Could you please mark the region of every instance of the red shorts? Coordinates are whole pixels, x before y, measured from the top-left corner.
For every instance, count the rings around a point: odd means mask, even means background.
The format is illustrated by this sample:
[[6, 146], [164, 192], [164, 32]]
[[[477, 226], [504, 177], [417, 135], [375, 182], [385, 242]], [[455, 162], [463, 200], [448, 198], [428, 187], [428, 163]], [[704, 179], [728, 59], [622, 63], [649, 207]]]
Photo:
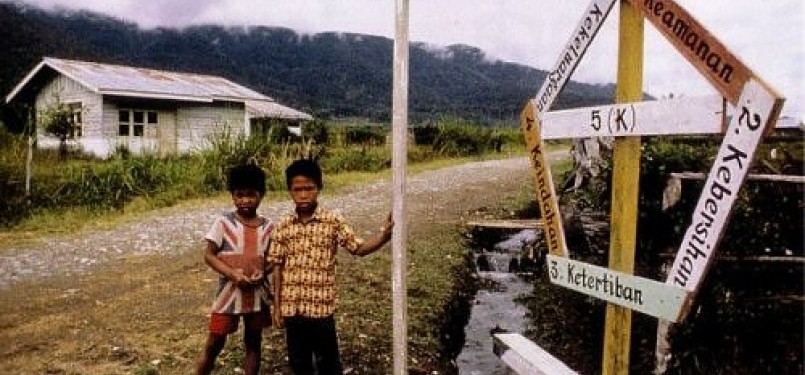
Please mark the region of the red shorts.
[[209, 329], [212, 334], [225, 335], [236, 332], [241, 316], [243, 319], [246, 330], [261, 330], [266, 327], [270, 326], [272, 321], [269, 308], [264, 305], [260, 312], [241, 314], [236, 314], [212, 313], [210, 318]]

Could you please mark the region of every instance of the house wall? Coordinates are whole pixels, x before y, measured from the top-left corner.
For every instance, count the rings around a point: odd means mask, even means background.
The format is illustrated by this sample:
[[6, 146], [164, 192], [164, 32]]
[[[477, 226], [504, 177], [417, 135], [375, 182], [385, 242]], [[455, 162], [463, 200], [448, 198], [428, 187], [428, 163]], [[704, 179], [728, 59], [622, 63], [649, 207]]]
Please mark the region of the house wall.
[[230, 102], [214, 102], [212, 103], [189, 103], [178, 107], [176, 117], [177, 121], [178, 151], [182, 152], [193, 151], [210, 146], [210, 137], [229, 131], [231, 135], [247, 134], [247, 121], [244, 103]]
[[[107, 98], [104, 102], [104, 125], [103, 135], [107, 140], [107, 155], [111, 153], [117, 145], [125, 145], [134, 154], [156, 153], [162, 156], [172, 154], [196, 151], [209, 146], [209, 137], [223, 131], [228, 127], [234, 135], [245, 131], [245, 111], [243, 103], [230, 103], [224, 102], [202, 103], [124, 98]], [[138, 110], [158, 113], [159, 122], [156, 126], [146, 125], [143, 136], [118, 136], [119, 114], [120, 109]]]
[[90, 152], [99, 151], [104, 148], [102, 120], [103, 116], [102, 96], [91, 91], [77, 82], [60, 74], [47, 84], [43, 88], [36, 96], [35, 103], [37, 130], [37, 143], [39, 147], [58, 147], [59, 143], [58, 138], [46, 134], [45, 130], [42, 125], [42, 113], [48, 108], [59, 102], [70, 104], [80, 103], [82, 110], [82, 119], [83, 133], [81, 137], [68, 143], [72, 146], [79, 146]]

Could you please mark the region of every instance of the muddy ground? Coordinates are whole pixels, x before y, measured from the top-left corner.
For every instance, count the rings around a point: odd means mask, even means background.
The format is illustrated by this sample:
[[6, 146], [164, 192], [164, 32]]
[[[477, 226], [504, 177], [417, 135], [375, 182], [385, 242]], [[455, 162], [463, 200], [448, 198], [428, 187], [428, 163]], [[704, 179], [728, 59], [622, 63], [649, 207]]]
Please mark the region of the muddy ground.
[[[203, 263], [199, 249], [203, 235], [214, 216], [231, 207], [226, 198], [185, 203], [139, 216], [108, 229], [87, 230], [67, 235], [32, 237], [17, 242], [6, 240], [6, 247], [0, 254], [0, 374], [190, 374], [206, 334], [207, 314], [216, 275]], [[408, 176], [409, 239], [438, 228], [457, 233], [468, 213], [479, 213], [522, 195], [522, 187], [531, 178], [525, 157], [494, 161], [476, 162]], [[379, 368], [389, 368], [391, 353], [381, 350], [391, 338], [391, 327], [381, 321], [364, 322], [356, 309], [383, 308], [373, 305], [388, 300], [388, 269], [375, 275], [364, 271], [364, 261], [388, 265], [388, 251], [362, 260], [344, 259], [340, 261], [339, 280], [379, 295], [362, 296], [362, 301], [341, 301], [338, 320], [345, 366], [351, 374], [376, 374]], [[390, 209], [390, 181], [384, 180], [328, 194], [326, 188], [322, 205], [342, 211], [359, 233], [367, 235], [372, 232]], [[266, 374], [284, 373], [283, 332], [272, 328], [264, 334], [263, 368]], [[437, 362], [438, 353], [409, 353], [412, 368], [429, 373], [443, 369]], [[274, 217], [290, 208], [286, 200], [263, 203], [261, 214]], [[240, 355], [236, 339], [231, 340], [221, 358], [223, 364], [237, 363]], [[415, 347], [438, 351], [438, 342], [415, 343]], [[420, 313], [415, 305], [410, 313], [415, 320]]]
[[[206, 333], [207, 313], [216, 276], [202, 262], [198, 246], [210, 219], [230, 206], [228, 200], [219, 198], [182, 204], [136, 217], [106, 230], [88, 230], [68, 235], [44, 236], [16, 241], [6, 239], [0, 254], [0, 374], [95, 375], [124, 374], [190, 374]], [[714, 280], [735, 279], [736, 284], [721, 283], [701, 294], [693, 321], [677, 327], [673, 339], [677, 348], [668, 374], [801, 374], [803, 370], [803, 341], [802, 268], [758, 270], [752, 274], [718, 262], [711, 271]], [[525, 158], [472, 163], [409, 176], [409, 237], [461, 242], [462, 224], [471, 219], [513, 217], [512, 202], [529, 198], [531, 178]], [[388, 252], [364, 259], [340, 258], [339, 278], [357, 298], [340, 302], [338, 320], [342, 354], [348, 374], [374, 374], [391, 373], [390, 326], [384, 315], [367, 309], [388, 309]], [[582, 374], [600, 374], [604, 303], [551, 284], [543, 272], [534, 279], [534, 294], [520, 301], [530, 308], [531, 326], [524, 334]], [[324, 205], [342, 210], [361, 233], [370, 234], [390, 206], [388, 180], [366, 184], [323, 196]], [[457, 355], [456, 348], [427, 335], [413, 338], [409, 353], [409, 368], [413, 374], [451, 374], [450, 359], [443, 354]], [[657, 320], [635, 312], [632, 336], [632, 374], [650, 374], [653, 370]], [[286, 374], [282, 332], [271, 328], [264, 335], [263, 373]], [[236, 340], [231, 340], [220, 360], [221, 373], [234, 374], [242, 353]], [[424, 310], [447, 307], [446, 313], [466, 311], [459, 306], [451, 311], [449, 305], [461, 302], [444, 300], [440, 306], [409, 306], [409, 319], [416, 320], [433, 313]], [[265, 202], [260, 213], [273, 217], [289, 208], [288, 202]], [[409, 284], [409, 297], [413, 302], [429, 293], [425, 287]], [[788, 284], [794, 287], [783, 296], [768, 294], [768, 288]], [[606, 261], [598, 255], [582, 261], [601, 264]], [[383, 272], [367, 272], [371, 265], [379, 264]], [[606, 248], [606, 243], [596, 238], [591, 245]], [[431, 261], [414, 253], [415, 262]], [[431, 327], [445, 336], [444, 327]], [[464, 288], [457, 280], [453, 287]]]

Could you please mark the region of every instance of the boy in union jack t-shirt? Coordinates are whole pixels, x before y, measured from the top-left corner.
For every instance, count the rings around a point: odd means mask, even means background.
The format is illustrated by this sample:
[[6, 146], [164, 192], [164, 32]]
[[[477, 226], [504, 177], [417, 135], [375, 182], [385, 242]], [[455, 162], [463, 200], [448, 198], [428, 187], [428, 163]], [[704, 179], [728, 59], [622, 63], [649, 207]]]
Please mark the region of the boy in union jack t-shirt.
[[267, 219], [260, 216], [256, 212], [266, 191], [264, 171], [256, 165], [240, 165], [231, 169], [228, 175], [227, 186], [233, 200], [235, 211], [224, 214], [216, 219], [205, 237], [204, 259], [209, 266], [221, 275], [212, 308], [208, 336], [203, 353], [197, 364], [197, 374], [210, 374], [214, 367], [215, 360], [220, 353], [226, 341], [227, 335], [236, 331], [241, 317], [244, 322], [244, 345], [245, 349], [244, 368], [245, 375], [258, 375], [260, 362], [262, 330], [271, 324], [270, 307], [265, 266], [265, 257], [273, 224]]

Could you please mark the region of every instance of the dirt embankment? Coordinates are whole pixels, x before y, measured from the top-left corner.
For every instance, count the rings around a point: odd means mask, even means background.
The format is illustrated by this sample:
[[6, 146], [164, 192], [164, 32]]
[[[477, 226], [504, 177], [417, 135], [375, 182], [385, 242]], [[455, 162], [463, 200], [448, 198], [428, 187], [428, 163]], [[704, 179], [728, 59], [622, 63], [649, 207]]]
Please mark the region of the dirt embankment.
[[[216, 275], [204, 265], [198, 250], [207, 227], [216, 215], [230, 208], [230, 203], [221, 199], [200, 202], [192, 206], [185, 204], [145, 214], [135, 222], [128, 222], [107, 230], [84, 231], [64, 236], [41, 238], [35, 242], [4, 250], [0, 256], [0, 374], [190, 374], [206, 333], [206, 315]], [[409, 239], [435, 223], [459, 225], [468, 212], [495, 206], [522, 193], [524, 184], [531, 178], [526, 158], [471, 163], [407, 176]], [[361, 234], [371, 233], [390, 208], [390, 181], [386, 180], [357, 187], [333, 195], [325, 194], [321, 199], [324, 206], [342, 211]], [[270, 328], [264, 339], [264, 367], [267, 373], [281, 373], [284, 346], [281, 332]], [[288, 202], [264, 202], [260, 213], [274, 219], [291, 208]], [[221, 361], [232, 360], [239, 353], [228, 345]], [[342, 342], [342, 351], [350, 351], [351, 342]], [[354, 373], [361, 373], [360, 367], [347, 363]], [[352, 328], [339, 322], [342, 331]], [[340, 304], [339, 311], [350, 308]]]

